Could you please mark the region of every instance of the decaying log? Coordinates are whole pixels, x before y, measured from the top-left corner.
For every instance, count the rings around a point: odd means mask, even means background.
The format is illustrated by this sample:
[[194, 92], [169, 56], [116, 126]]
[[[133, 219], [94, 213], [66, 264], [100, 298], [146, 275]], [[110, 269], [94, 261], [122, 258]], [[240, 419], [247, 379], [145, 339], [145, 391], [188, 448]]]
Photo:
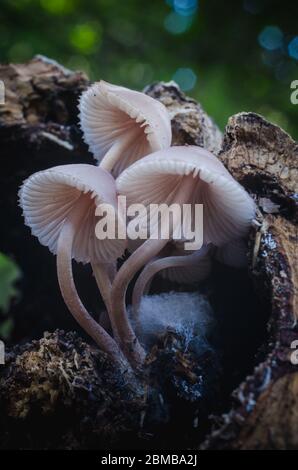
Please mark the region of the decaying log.
[[286, 374], [278, 379], [270, 383], [266, 389], [259, 397], [254, 409], [241, 429], [234, 447], [241, 449], [297, 449], [298, 419], [297, 411], [298, 409], [298, 373]]
[[77, 122], [77, 101], [80, 94], [88, 84], [88, 80], [84, 73], [70, 71], [56, 62], [42, 56], [37, 57], [25, 64], [0, 65], [0, 75], [5, 87], [5, 103], [0, 106], [0, 119], [1, 139], [16, 140], [24, 137], [31, 143], [41, 144], [43, 140], [49, 140], [70, 151], [75, 149], [73, 144], [70, 140], [71, 125]]
[[[251, 375], [244, 380], [234, 392], [232, 406], [225, 415], [216, 417], [214, 427], [201, 446], [204, 449], [298, 448], [298, 399], [298, 369], [293, 360], [293, 341], [298, 339], [297, 316], [297, 291], [298, 287], [297, 258], [297, 179], [298, 145], [281, 129], [254, 113], [240, 113], [230, 118], [223, 137], [215, 124], [195, 101], [187, 97], [172, 83], [158, 83], [147, 87], [146, 92], [166, 105], [171, 115], [174, 145], [202, 145], [217, 154], [232, 174], [254, 196], [258, 209], [254, 226], [251, 231], [249, 245], [249, 268], [256, 292], [270, 310], [267, 341], [263, 346], [263, 358]], [[13, 254], [24, 271], [23, 299], [12, 310], [13, 314], [26, 316], [20, 327], [30, 339], [29, 320], [37, 323], [42, 311], [48, 327], [70, 325], [58, 323], [64, 315], [68, 318], [65, 308], [58, 297], [53, 261], [44, 249], [30, 239], [27, 230], [23, 228], [16, 197], [17, 189], [22, 180], [33, 172], [52, 166], [69, 162], [92, 162], [91, 157], [82, 141], [77, 122], [77, 98], [89, 83], [87, 77], [78, 72], [72, 72], [45, 58], [37, 57], [25, 65], [0, 66], [0, 77], [6, 85], [6, 104], [0, 107], [0, 136], [2, 157], [5, 163], [1, 173], [1, 209], [7, 223], [7, 233], [2, 235], [0, 250]], [[40, 334], [44, 321], [33, 335]], [[40, 283], [44, 286], [42, 292], [36, 292]], [[38, 303], [38, 298], [46, 299], [46, 303]], [[33, 302], [31, 292], [37, 293]], [[38, 271], [42, 262], [43, 271]]]
[[254, 196], [258, 206], [258, 217], [250, 239], [250, 271], [257, 291], [262, 298], [270, 303], [271, 313], [268, 326], [269, 334], [266, 359], [255, 369], [254, 374], [246, 379], [234, 393], [235, 402], [231, 411], [222, 418], [223, 423], [207, 439], [201, 448], [271, 449], [278, 448], [298, 448], [298, 434], [297, 421], [298, 405], [297, 396], [298, 368], [293, 354], [295, 345], [294, 341], [298, 339], [298, 305], [297, 212], [298, 146], [284, 131], [254, 113], [241, 113], [229, 119], [224, 138], [223, 147], [219, 157], [236, 179], [244, 185]]
[[175, 82], [164, 83], [160, 82], [146, 87], [144, 91], [150, 96], [162, 102], [167, 108], [171, 118], [172, 130], [172, 145], [195, 145], [203, 147], [207, 149], [211, 152], [217, 155], [221, 149], [222, 141], [222, 133], [214, 122], [203, 109], [199, 103], [185, 95], [179, 88]]
[[52, 333], [45, 333], [42, 339], [17, 347], [7, 355], [5, 369], [0, 380], [0, 449], [44, 449], [109, 448], [113, 446], [128, 447], [130, 440], [130, 434], [139, 428], [140, 416], [144, 409], [144, 400], [139, 392], [125, 376], [121, 375], [113, 367], [105, 354], [92, 348], [73, 332], [66, 333], [58, 330]]
[[[264, 301], [270, 304], [271, 312], [268, 329], [267, 357], [234, 393], [235, 402], [231, 411], [220, 419], [216, 419], [217, 425], [211, 434], [202, 445], [202, 448], [298, 448], [298, 434], [297, 423], [298, 403], [294, 393], [297, 387], [298, 375], [298, 366], [291, 361], [295, 340], [298, 340], [298, 258], [297, 217], [298, 185], [298, 144], [283, 130], [254, 113], [240, 113], [230, 118], [224, 134], [222, 146], [220, 135], [209, 118], [202, 117], [201, 108], [194, 101], [184, 97], [174, 85], [158, 84], [148, 88], [151, 95], [160, 100], [167, 106], [174, 119], [173, 127], [174, 143], [180, 145], [184, 143], [202, 145], [211, 150], [210, 140], [216, 143], [213, 152], [217, 154], [234, 177], [249, 191], [256, 201], [258, 209], [257, 220], [250, 236], [250, 271], [256, 290]], [[207, 127], [199, 141], [195, 137], [199, 127], [198, 122], [208, 122]], [[181, 124], [180, 119], [185, 113], [190, 112], [188, 119]], [[217, 145], [221, 145], [221, 151], [217, 151]], [[187, 137], [183, 136], [185, 130]]]

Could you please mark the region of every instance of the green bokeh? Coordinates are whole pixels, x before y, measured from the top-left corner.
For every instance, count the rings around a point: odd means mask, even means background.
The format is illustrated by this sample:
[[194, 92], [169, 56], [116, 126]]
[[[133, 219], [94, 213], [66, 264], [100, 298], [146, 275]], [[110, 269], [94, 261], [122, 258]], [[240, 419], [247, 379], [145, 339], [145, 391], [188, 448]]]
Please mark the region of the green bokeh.
[[[188, 17], [175, 12], [175, 0], [17, 0], [2, 0], [0, 8], [0, 62], [26, 61], [36, 54], [45, 54], [69, 67], [86, 71], [93, 80], [102, 78], [108, 81], [138, 89], [155, 80], [170, 80], [174, 75], [179, 77], [178, 69], [193, 71], [197, 78], [194, 87], [187, 93], [200, 101], [223, 129], [230, 115], [243, 110], [258, 112], [280, 125], [297, 138], [298, 134], [297, 118], [298, 106], [290, 102], [290, 83], [298, 77], [298, 62], [288, 56], [287, 45], [294, 36], [298, 35], [297, 8], [296, 2], [260, 0], [230, 0], [226, 2], [211, 0], [198, 1], [198, 8]], [[269, 25], [277, 26], [283, 33], [283, 47], [273, 53], [261, 47], [258, 41], [259, 34]]]
[[15, 287], [15, 282], [19, 279], [21, 274], [19, 269], [13, 260], [8, 257], [2, 253], [0, 253], [0, 315], [6, 314], [9, 308], [10, 303], [12, 298], [17, 296], [18, 293]]
[[9, 339], [11, 333], [14, 325], [12, 317], [8, 316], [9, 308], [12, 299], [18, 297], [18, 291], [15, 286], [16, 281], [21, 277], [21, 273], [19, 268], [14, 261], [5, 255], [0, 252], [0, 339]]

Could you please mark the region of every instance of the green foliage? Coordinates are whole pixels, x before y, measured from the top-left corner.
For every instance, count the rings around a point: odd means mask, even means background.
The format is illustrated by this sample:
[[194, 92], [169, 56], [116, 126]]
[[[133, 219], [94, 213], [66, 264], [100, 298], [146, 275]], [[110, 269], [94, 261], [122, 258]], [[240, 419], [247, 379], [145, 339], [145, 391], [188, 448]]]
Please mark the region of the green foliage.
[[0, 324], [0, 337], [5, 340], [9, 339], [11, 335], [14, 325], [13, 319], [10, 317], [7, 318], [3, 320]]
[[[259, 112], [289, 131], [294, 137], [298, 137], [298, 132], [296, 123], [298, 106], [290, 102], [290, 83], [298, 77], [298, 61], [288, 49], [290, 42], [298, 35], [297, 18], [298, 2], [259, 0], [231, 0], [227, 3], [213, 0], [124, 0], [2, 0], [0, 12], [0, 61], [26, 61], [36, 54], [45, 54], [69, 67], [86, 71], [93, 80], [102, 78], [109, 81], [140, 89], [154, 80], [171, 80], [174, 76], [190, 95], [199, 100], [223, 129], [230, 114], [244, 110]], [[268, 38], [268, 31], [278, 32], [278, 44], [275, 49]]]
[[0, 335], [3, 339], [7, 339], [9, 337], [13, 327], [13, 319], [9, 317], [6, 317], [9, 307], [11, 300], [18, 295], [18, 291], [15, 287], [15, 282], [19, 279], [21, 274], [19, 269], [17, 265], [9, 258], [0, 252], [0, 311], [1, 315], [0, 320]]
[[20, 271], [17, 265], [9, 258], [5, 254], [0, 253], [0, 310], [5, 314], [8, 310], [11, 299], [17, 295], [17, 291], [14, 285], [16, 281], [20, 278]]

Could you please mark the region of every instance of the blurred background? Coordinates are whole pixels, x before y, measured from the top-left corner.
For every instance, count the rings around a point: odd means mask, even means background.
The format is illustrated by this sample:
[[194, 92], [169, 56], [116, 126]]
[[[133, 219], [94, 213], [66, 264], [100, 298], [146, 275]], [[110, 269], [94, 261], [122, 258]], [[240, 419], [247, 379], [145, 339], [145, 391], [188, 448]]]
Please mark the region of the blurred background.
[[141, 89], [152, 81], [173, 79], [190, 95], [199, 100], [209, 114], [213, 117], [223, 129], [229, 116], [237, 112], [247, 110], [260, 113], [298, 138], [298, 128], [296, 119], [298, 108], [290, 102], [290, 83], [298, 78], [298, 1], [253, 0], [231, 0], [227, 1], [201, 0], [2, 0], [0, 10], [0, 62], [15, 62], [26, 61], [36, 54], [44, 54], [59, 61], [69, 68], [85, 70], [93, 81], [100, 78], [137, 89]]
[[[229, 116], [240, 111], [253, 111], [261, 114], [290, 133], [294, 138], [298, 138], [297, 114], [298, 106], [291, 103], [291, 82], [298, 79], [298, 2], [287, 0], [232, 0], [226, 1], [200, 0], [2, 0], [0, 4], [0, 63], [26, 61], [36, 54], [43, 54], [62, 63], [66, 67], [85, 71], [92, 80], [104, 79], [111, 82], [139, 89], [156, 80], [175, 80], [186, 93], [199, 101], [223, 130]], [[19, 268], [8, 258], [0, 253], [0, 338], [9, 338], [13, 327], [12, 319], [7, 315], [11, 298], [16, 298], [18, 294], [14, 286], [21, 276]]]

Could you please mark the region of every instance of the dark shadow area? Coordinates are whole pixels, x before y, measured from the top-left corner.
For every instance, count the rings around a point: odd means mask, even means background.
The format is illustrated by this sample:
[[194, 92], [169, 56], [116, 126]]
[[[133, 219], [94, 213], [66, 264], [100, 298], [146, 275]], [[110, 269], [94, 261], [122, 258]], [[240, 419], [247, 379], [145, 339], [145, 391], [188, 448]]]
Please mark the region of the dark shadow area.
[[253, 372], [253, 367], [263, 358], [261, 348], [265, 342], [267, 333], [267, 323], [270, 313], [270, 307], [260, 300], [254, 292], [253, 283], [246, 270], [233, 269], [216, 262], [211, 281], [213, 287], [210, 298], [218, 322], [219, 330], [218, 343], [222, 358], [223, 377], [222, 384], [222, 406], [226, 408], [229, 404], [229, 395], [247, 375]]

